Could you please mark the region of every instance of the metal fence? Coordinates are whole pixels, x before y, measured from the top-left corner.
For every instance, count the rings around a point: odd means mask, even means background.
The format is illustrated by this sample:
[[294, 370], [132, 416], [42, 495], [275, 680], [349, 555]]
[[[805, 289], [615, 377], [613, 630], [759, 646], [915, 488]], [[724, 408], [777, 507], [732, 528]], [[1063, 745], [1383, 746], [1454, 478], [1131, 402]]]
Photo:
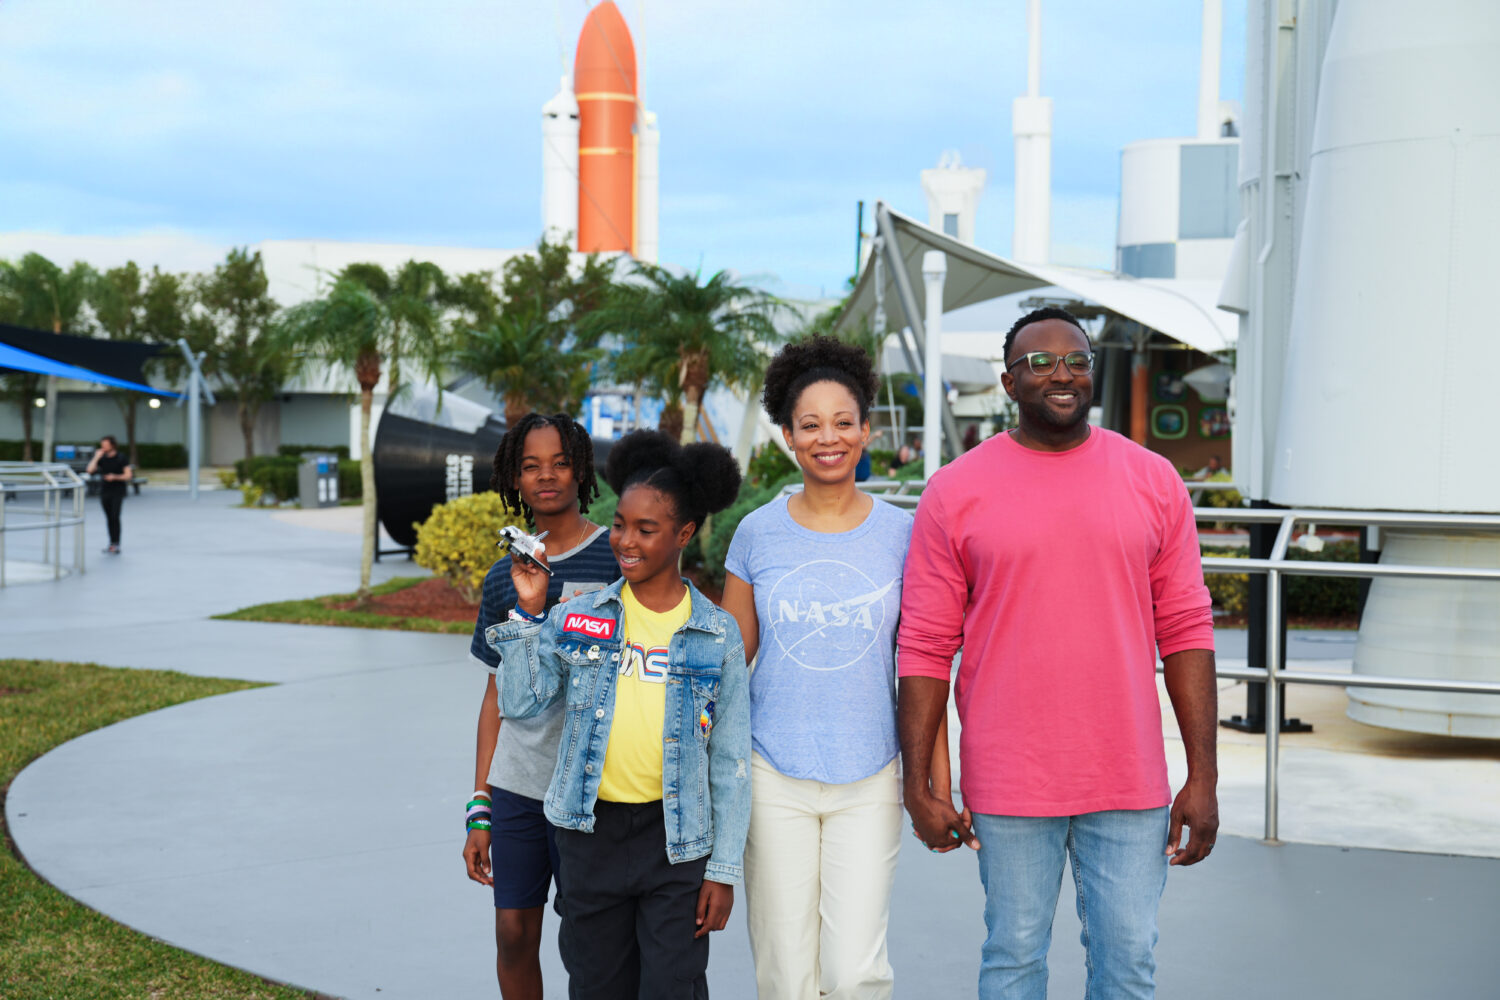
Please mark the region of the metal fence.
[[1297, 524], [1500, 532], [1500, 516], [1341, 511], [1310, 509], [1266, 509], [1194, 508], [1196, 519], [1244, 524], [1271, 523], [1280, 527], [1268, 558], [1204, 557], [1204, 573], [1247, 573], [1267, 575], [1266, 668], [1218, 668], [1218, 677], [1265, 683], [1265, 753], [1266, 765], [1264, 835], [1266, 840], [1278, 840], [1278, 779], [1280, 728], [1280, 683], [1478, 694], [1500, 694], [1500, 682], [1399, 677], [1284, 670], [1280, 667], [1285, 644], [1281, 580], [1284, 575], [1451, 580], [1488, 580], [1500, 583], [1500, 569], [1404, 564], [1292, 561], [1286, 556]]
[[42, 531], [42, 561], [52, 565], [54, 580], [63, 574], [62, 545], [64, 528], [72, 528], [73, 555], [72, 570], [81, 574], [85, 570], [84, 519], [85, 481], [69, 465], [58, 463], [0, 462], [0, 588], [6, 585], [7, 540], [18, 531]]
[[[1334, 510], [1194, 507], [1195, 520], [1242, 524], [1277, 524], [1278, 531], [1270, 556], [1263, 558], [1203, 557], [1203, 573], [1264, 574], [1267, 578], [1266, 668], [1218, 667], [1217, 677], [1265, 684], [1265, 758], [1266, 762], [1264, 836], [1267, 841], [1279, 840], [1279, 765], [1282, 683], [1474, 694], [1500, 694], [1500, 682], [1363, 675], [1281, 669], [1286, 636], [1282, 612], [1282, 578], [1287, 575], [1448, 580], [1488, 580], [1500, 584], [1500, 568], [1474, 568], [1433, 565], [1292, 561], [1287, 554], [1297, 524], [1366, 528], [1401, 528], [1500, 532], [1500, 516], [1488, 515], [1340, 511]], [[914, 508], [919, 500], [924, 481], [871, 480], [860, 484], [860, 488], [899, 507]], [[1227, 490], [1234, 486], [1221, 482], [1186, 482], [1188, 489]]]

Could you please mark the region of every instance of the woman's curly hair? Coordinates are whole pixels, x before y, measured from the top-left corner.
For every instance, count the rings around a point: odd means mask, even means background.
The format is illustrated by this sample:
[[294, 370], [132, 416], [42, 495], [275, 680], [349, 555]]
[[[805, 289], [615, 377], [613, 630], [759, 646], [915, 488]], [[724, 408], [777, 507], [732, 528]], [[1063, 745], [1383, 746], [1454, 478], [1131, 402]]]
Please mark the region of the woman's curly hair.
[[766, 370], [761, 402], [767, 414], [777, 426], [788, 427], [792, 422], [792, 412], [804, 389], [817, 382], [831, 381], [846, 387], [858, 403], [861, 422], [868, 420], [870, 407], [878, 391], [878, 380], [872, 359], [861, 347], [824, 336], [813, 336], [785, 345]]

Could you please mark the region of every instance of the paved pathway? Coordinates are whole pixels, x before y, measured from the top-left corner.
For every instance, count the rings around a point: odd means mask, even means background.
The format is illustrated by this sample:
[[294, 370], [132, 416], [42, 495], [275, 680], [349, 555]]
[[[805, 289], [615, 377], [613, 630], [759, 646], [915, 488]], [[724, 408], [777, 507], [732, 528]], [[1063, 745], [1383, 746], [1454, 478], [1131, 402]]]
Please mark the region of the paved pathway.
[[[320, 527], [313, 511], [291, 524], [262, 512], [229, 509], [233, 496], [210, 492], [193, 506], [184, 494], [148, 489], [125, 505], [125, 556], [92, 559], [84, 577], [0, 590], [0, 656], [36, 656], [266, 680], [276, 686], [190, 703], [120, 723], [62, 746], [24, 770], [9, 790], [6, 820], [24, 856], [44, 877], [87, 904], [154, 936], [278, 980], [360, 1000], [494, 997], [492, 915], [486, 891], [464, 880], [458, 854], [481, 675], [465, 662], [466, 637], [210, 621], [205, 616], [261, 601], [353, 589], [358, 539]], [[1172, 873], [1161, 913], [1160, 997], [1233, 998], [1256, 996], [1489, 997], [1500, 975], [1494, 930], [1500, 923], [1500, 860], [1292, 844], [1280, 848], [1226, 835], [1210, 863]], [[910, 843], [900, 856], [890, 943], [901, 998], [973, 996], [982, 898], [971, 854], [933, 857]], [[1283, 807], [1314, 814], [1357, 812], [1362, 797], [1380, 801], [1384, 759], [1342, 762]], [[710, 973], [715, 998], [754, 996], [741, 899], [729, 929], [715, 937]], [[1052, 953], [1054, 997], [1082, 993], [1082, 960], [1066, 878]], [[1259, 827], [1258, 799], [1239, 805], [1232, 785], [1225, 796], [1226, 827], [1249, 833]], [[550, 944], [545, 953], [549, 996], [565, 996], [560, 966]], [[1285, 766], [1296, 772], [1303, 753], [1356, 756], [1287, 747]], [[400, 560], [379, 566], [380, 578], [413, 570]], [[1304, 642], [1291, 655], [1311, 659], [1318, 642]], [[87, 822], [79, 822], [79, 794], [91, 803]]]

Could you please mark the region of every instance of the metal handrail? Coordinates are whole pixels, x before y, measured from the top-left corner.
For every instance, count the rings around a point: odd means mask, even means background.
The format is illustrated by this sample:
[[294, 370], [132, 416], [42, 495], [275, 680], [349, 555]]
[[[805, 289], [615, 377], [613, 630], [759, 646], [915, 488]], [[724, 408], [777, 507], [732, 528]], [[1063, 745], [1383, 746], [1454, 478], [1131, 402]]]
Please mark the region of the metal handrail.
[[[43, 538], [43, 557], [52, 562], [55, 580], [62, 576], [61, 547], [63, 527], [73, 527], [74, 569], [81, 574], [85, 571], [84, 520], [83, 511], [86, 483], [71, 466], [61, 463], [0, 462], [0, 589], [6, 585], [5, 556], [7, 534], [15, 531], [38, 530], [51, 532]], [[13, 513], [41, 519], [39, 523], [18, 524], [8, 523], [9, 496], [36, 493], [41, 499], [40, 509], [19, 508]], [[64, 513], [65, 502], [71, 507], [71, 513]]]
[[1266, 785], [1264, 831], [1267, 842], [1279, 840], [1279, 803], [1280, 683], [1302, 683], [1395, 690], [1444, 691], [1477, 694], [1500, 694], [1500, 683], [1491, 682], [1350, 675], [1282, 670], [1280, 666], [1284, 636], [1281, 609], [1281, 575], [1291, 575], [1439, 579], [1500, 580], [1500, 570], [1403, 564], [1317, 563], [1286, 558], [1294, 528], [1298, 523], [1441, 529], [1500, 531], [1500, 516], [1481, 514], [1438, 514], [1386, 511], [1355, 512], [1318, 509], [1247, 509], [1194, 507], [1195, 520], [1280, 524], [1269, 559], [1203, 558], [1204, 572], [1251, 572], [1267, 574], [1267, 624], [1266, 665], [1264, 669], [1217, 668], [1217, 677], [1262, 682], [1265, 686]]

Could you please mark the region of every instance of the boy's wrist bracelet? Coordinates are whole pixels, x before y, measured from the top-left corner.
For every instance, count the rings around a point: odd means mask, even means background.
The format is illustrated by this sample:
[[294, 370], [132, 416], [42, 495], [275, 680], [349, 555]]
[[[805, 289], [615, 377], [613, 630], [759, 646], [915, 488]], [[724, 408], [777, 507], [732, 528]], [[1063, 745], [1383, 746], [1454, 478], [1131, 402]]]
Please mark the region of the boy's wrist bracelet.
[[545, 621], [547, 616], [545, 608], [541, 615], [533, 615], [523, 610], [518, 605], [512, 607], [509, 613], [509, 620], [516, 621], [524, 621], [532, 623], [539, 623]]
[[466, 830], [490, 830], [492, 819], [492, 804], [488, 794], [475, 791], [475, 796], [467, 803], [466, 814]]

